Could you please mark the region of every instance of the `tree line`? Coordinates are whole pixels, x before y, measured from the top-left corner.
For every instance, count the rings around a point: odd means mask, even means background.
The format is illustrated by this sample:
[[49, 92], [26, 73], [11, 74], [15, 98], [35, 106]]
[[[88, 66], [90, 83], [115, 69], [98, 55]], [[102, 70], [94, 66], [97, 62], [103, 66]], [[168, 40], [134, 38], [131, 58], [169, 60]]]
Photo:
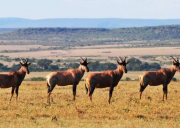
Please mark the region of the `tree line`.
[[[29, 69], [31, 72], [35, 72], [52, 71], [56, 71], [60, 70], [62, 71], [66, 70], [70, 68], [77, 68], [79, 65], [79, 63], [69, 63], [53, 64], [53, 61], [48, 59], [40, 59], [36, 63], [34, 59], [33, 62], [30, 67], [29, 65]], [[161, 69], [161, 68], [160, 64], [156, 63], [152, 63], [142, 62], [138, 59], [134, 58], [129, 59], [130, 62], [127, 66], [127, 70], [130, 71], [153, 71]], [[118, 64], [114, 63], [106, 62], [108, 63], [100, 63], [99, 61], [95, 61], [88, 65], [90, 71], [104, 71], [109, 69], [112, 70], [116, 69]], [[0, 71], [6, 72], [18, 70], [20, 68], [20, 64], [14, 64], [10, 67], [6, 66], [8, 65], [2, 65], [4, 64], [0, 63]], [[57, 60], [58, 63], [60, 63], [60, 60]]]

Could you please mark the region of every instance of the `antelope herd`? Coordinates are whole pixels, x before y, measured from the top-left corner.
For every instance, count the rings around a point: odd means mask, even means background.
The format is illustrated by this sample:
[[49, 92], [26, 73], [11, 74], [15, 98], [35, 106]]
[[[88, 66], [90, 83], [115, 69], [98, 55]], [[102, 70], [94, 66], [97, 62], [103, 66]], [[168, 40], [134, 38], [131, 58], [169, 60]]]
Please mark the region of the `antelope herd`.
[[[118, 60], [117, 61], [118, 65], [117, 69], [113, 70], [108, 70], [101, 73], [91, 73], [85, 77], [85, 86], [86, 92], [87, 94], [89, 90], [89, 97], [92, 102], [92, 95], [94, 91], [95, 88], [102, 88], [109, 87], [109, 101], [108, 99], [109, 105], [111, 99], [114, 88], [115, 87], [117, 86], [124, 73], [127, 73], [126, 65], [130, 62], [126, 61], [126, 57], [122, 58], [118, 56]], [[47, 103], [50, 103], [50, 97], [51, 93], [56, 85], [61, 86], [72, 85], [73, 96], [73, 100], [75, 100], [76, 92], [76, 88], [79, 83], [85, 72], [89, 72], [88, 64], [92, 63], [91, 62], [87, 62], [87, 58], [84, 58], [80, 57], [81, 61], [79, 67], [75, 69], [69, 69], [65, 71], [61, 71], [53, 72], [47, 75], [46, 79], [47, 83]], [[171, 57], [173, 60], [171, 67], [167, 69], [161, 69], [157, 71], [151, 71], [142, 73], [139, 77], [140, 85], [140, 98], [141, 100], [142, 93], [144, 90], [148, 85], [153, 86], [163, 85], [163, 102], [165, 97], [167, 101], [167, 99], [168, 85], [177, 71], [180, 72], [179, 58]], [[8, 88], [12, 87], [11, 95], [10, 100], [10, 102], [12, 98], [15, 90], [16, 96], [16, 102], [18, 98], [18, 93], [19, 87], [24, 79], [27, 72], [28, 75], [29, 73], [28, 67], [31, 63], [30, 64], [26, 58], [24, 62], [20, 57], [20, 62], [21, 68], [17, 71], [12, 71], [7, 74], [0, 74], [0, 87], [3, 88]]]

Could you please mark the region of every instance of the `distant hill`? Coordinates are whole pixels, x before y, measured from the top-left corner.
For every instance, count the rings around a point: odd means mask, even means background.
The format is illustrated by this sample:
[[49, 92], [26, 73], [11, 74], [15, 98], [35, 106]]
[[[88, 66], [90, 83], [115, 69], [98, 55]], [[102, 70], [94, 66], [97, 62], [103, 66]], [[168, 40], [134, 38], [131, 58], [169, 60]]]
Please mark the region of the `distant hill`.
[[8, 33], [14, 31], [19, 29], [17, 28], [0, 28], [0, 34]]
[[32, 28], [41, 27], [58, 27], [77, 28], [118, 28], [137, 27], [153, 26], [170, 25], [180, 25], [180, 19], [169, 19], [165, 20], [163, 19], [159, 20], [155, 19], [120, 19], [112, 18], [96, 19], [70, 18], [49, 19], [44, 19], [36, 20], [17, 18], [0, 18], [0, 28], [25, 28], [34, 27]]
[[0, 34], [0, 38], [2, 41], [0, 44], [4, 44], [4, 40], [5, 41], [7, 45], [9, 41], [10, 44], [33, 44], [54, 45], [58, 46], [62, 45], [91, 45], [116, 44], [120, 44], [124, 42], [133, 41], [145, 41], [145, 44], [153, 44], [148, 42], [156, 40], [154, 43], [155, 44], [160, 41], [161, 45], [167, 44], [166, 40], [170, 40], [172, 41], [167, 41], [173, 43], [174, 41], [173, 40], [180, 40], [180, 25], [172, 25], [170, 26], [164, 26], [144, 27], [122, 28], [115, 29], [99, 28], [58, 28], [60, 27], [54, 28], [28, 28], [15, 30], [11, 32], [2, 34]]

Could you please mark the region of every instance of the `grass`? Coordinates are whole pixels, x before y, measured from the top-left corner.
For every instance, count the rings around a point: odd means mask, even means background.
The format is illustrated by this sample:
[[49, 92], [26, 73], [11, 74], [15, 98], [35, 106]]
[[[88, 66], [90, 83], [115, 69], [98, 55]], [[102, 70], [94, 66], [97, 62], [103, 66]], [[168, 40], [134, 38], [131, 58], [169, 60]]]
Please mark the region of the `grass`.
[[112, 127], [116, 128], [123, 127], [123, 128], [130, 127], [138, 128], [139, 127], [146, 127], [150, 128], [159, 127], [180, 127], [180, 96], [178, 92], [180, 92], [179, 86], [180, 82], [171, 82], [169, 86], [168, 101], [162, 102], [162, 86], [152, 87], [147, 87], [142, 96], [142, 100], [139, 100], [139, 82], [129, 82], [121, 81], [117, 87], [115, 87], [111, 101], [111, 104], [108, 104], [108, 88], [100, 89], [95, 89], [93, 96], [93, 102], [90, 102], [88, 95], [85, 94], [84, 83], [85, 82], [81, 82], [77, 87], [77, 92], [76, 101], [72, 101], [72, 86], [68, 86], [60, 87], [56, 86], [51, 96], [51, 103], [50, 105], [46, 103], [46, 94], [47, 90], [46, 86], [46, 82], [34, 82], [24, 81], [20, 87], [19, 92], [19, 99], [16, 104], [15, 95], [10, 104], [9, 102], [11, 89], [2, 89], [0, 94], [1, 98], [0, 103], [0, 119], [1, 127], [19, 127], [17, 128], [26, 127], [53, 127], [70, 127], [74, 128], [81, 127], [88, 127], [86, 128], [95, 127]]

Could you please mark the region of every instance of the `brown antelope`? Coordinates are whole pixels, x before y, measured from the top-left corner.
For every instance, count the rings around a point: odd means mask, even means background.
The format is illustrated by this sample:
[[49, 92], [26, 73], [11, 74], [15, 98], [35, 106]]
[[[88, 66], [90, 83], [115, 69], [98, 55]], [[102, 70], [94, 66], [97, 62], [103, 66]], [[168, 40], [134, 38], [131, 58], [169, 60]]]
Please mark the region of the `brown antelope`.
[[51, 72], [53, 73], [48, 74], [46, 78], [47, 78], [47, 83], [48, 91], [47, 102], [50, 103], [50, 95], [52, 91], [56, 85], [60, 86], [73, 85], [73, 100], [75, 100], [76, 92], [76, 87], [83, 76], [84, 74], [84, 72], [89, 72], [89, 69], [87, 65], [91, 63], [89, 62], [87, 62], [87, 58], [83, 59], [82, 57], [81, 59], [82, 61], [80, 62], [80, 66], [77, 68], [76, 69], [72, 69], [72, 68], [65, 71]]
[[163, 86], [163, 102], [164, 100], [164, 96], [166, 96], [166, 101], [167, 99], [168, 85], [175, 74], [177, 70], [178, 71], [180, 72], [179, 66], [179, 62], [178, 58], [177, 61], [173, 56], [172, 59], [173, 57], [173, 62], [170, 68], [166, 69], [161, 69], [157, 71], [153, 71], [147, 72], [142, 73], [139, 77], [140, 85], [140, 100], [141, 98], [142, 93], [144, 90], [148, 85], [153, 86], [157, 86], [162, 84]]
[[85, 82], [86, 93], [88, 93], [88, 88], [89, 90], [89, 97], [92, 102], [92, 95], [94, 91], [95, 88], [101, 88], [110, 87], [109, 94], [109, 98], [108, 102], [110, 103], [110, 102], [112, 95], [114, 87], [116, 87], [121, 78], [122, 78], [123, 74], [123, 73], [127, 73], [126, 65], [130, 62], [126, 62], [126, 58], [125, 56], [123, 61], [120, 57], [117, 58], [120, 60], [117, 60], [117, 63], [120, 65], [116, 68], [118, 69], [112, 70], [106, 70], [105, 72], [101, 73], [92, 73], [87, 76], [86, 75]]
[[19, 87], [21, 84], [27, 72], [28, 75], [29, 73], [28, 66], [32, 63], [29, 63], [27, 58], [26, 57], [25, 62], [20, 58], [21, 59], [20, 63], [21, 67], [18, 71], [12, 71], [7, 74], [0, 74], [0, 87], [3, 88], [7, 88], [12, 87], [11, 95], [10, 100], [10, 102], [13, 96], [14, 92], [15, 89], [16, 97], [16, 102], [18, 98], [18, 93]]

